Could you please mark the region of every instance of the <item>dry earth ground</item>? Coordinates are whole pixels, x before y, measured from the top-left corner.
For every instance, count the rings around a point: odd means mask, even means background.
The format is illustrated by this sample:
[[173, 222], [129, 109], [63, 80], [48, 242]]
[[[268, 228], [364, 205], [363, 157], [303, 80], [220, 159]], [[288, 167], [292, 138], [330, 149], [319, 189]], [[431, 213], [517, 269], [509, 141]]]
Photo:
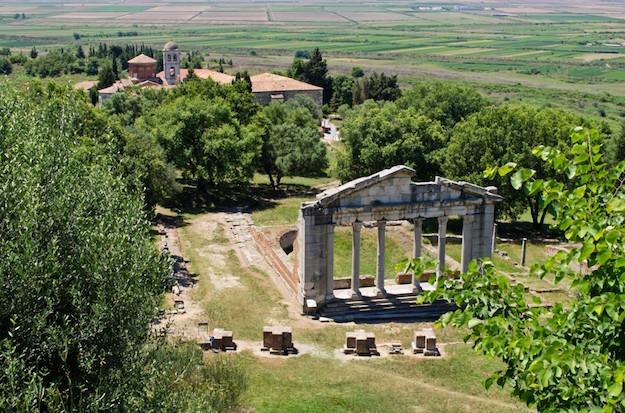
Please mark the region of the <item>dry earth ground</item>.
[[[232, 330], [238, 346], [237, 354], [227, 356], [237, 358], [246, 365], [251, 378], [251, 388], [244, 399], [255, 411], [387, 411], [391, 412], [418, 411], [507, 412], [527, 410], [500, 389], [484, 390], [481, 381], [501, 365], [497, 362], [476, 355], [467, 344], [460, 343], [464, 332], [451, 329], [436, 331], [440, 344], [445, 356], [436, 360], [407, 356], [388, 356], [384, 343], [400, 341], [406, 349], [414, 331], [432, 325], [413, 323], [389, 323], [368, 325], [342, 324], [324, 324], [301, 316], [299, 307], [285, 286], [256, 250], [248, 231], [251, 220], [249, 214], [238, 212], [221, 212], [186, 216], [183, 225], [169, 230], [169, 247], [173, 254], [179, 250], [189, 271], [197, 276], [197, 284], [181, 293], [187, 309], [195, 309], [181, 316], [175, 315], [172, 321], [172, 332], [193, 339], [197, 334], [197, 321], [208, 321], [210, 329], [220, 327]], [[375, 332], [382, 356], [369, 359], [345, 359], [335, 357], [335, 350], [342, 346], [346, 331], [362, 328]], [[262, 327], [271, 324], [289, 325], [293, 330], [293, 340], [300, 353], [297, 357], [269, 356], [259, 351]], [[227, 355], [207, 353], [207, 357], [222, 357]]]

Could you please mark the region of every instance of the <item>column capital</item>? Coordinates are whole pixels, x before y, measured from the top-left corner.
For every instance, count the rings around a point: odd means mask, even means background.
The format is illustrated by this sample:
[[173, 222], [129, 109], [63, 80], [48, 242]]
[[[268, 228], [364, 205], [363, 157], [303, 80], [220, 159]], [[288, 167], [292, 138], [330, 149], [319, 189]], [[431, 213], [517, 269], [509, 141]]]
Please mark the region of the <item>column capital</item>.
[[465, 223], [469, 224], [473, 223], [475, 219], [475, 215], [464, 215], [463, 218], [463, 223]]
[[449, 216], [439, 216], [438, 219], [439, 224], [446, 224], [448, 222], [449, 218]]
[[353, 232], [354, 231], [360, 231], [363, 225], [363, 222], [360, 221], [356, 221], [352, 223]]

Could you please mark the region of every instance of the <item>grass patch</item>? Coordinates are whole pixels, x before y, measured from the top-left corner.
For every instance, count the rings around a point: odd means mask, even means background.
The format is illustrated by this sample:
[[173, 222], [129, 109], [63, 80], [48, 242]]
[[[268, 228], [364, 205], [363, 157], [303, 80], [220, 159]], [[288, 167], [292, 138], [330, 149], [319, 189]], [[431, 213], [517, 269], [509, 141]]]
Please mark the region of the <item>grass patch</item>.
[[[286, 307], [268, 275], [255, 267], [243, 267], [234, 250], [220, 242], [214, 243], [214, 232], [220, 225], [204, 216], [190, 218], [189, 225], [182, 228], [186, 245], [184, 254], [189, 258], [191, 271], [198, 275], [199, 283], [193, 290], [193, 300], [200, 301], [210, 326], [227, 328], [236, 332], [237, 337], [245, 339], [257, 339], [268, 319], [279, 320], [286, 318], [287, 312]], [[221, 241], [221, 235], [216, 238]]]
[[[541, 243], [531, 243], [528, 241], [526, 245], [526, 259], [525, 266], [530, 267], [535, 264], [543, 263], [551, 255], [548, 251], [545, 244]], [[505, 251], [511, 259], [520, 264], [522, 255], [522, 245], [518, 243], [497, 243], [497, 249], [501, 251]]]
[[[334, 246], [334, 278], [351, 277], [352, 253], [352, 231], [351, 227], [335, 227]], [[363, 228], [361, 232], [360, 247], [360, 271], [361, 275], [371, 275], [375, 276], [377, 268], [377, 228]], [[404, 258], [409, 258], [413, 246], [403, 245], [392, 231], [387, 231], [385, 242], [385, 278], [389, 279], [394, 278], [396, 273], [394, 267], [398, 263]]]
[[484, 357], [479, 357], [470, 349], [463, 345], [447, 347], [448, 357], [444, 360], [418, 360], [405, 357], [349, 361], [345, 364], [329, 358], [306, 355], [291, 359], [269, 362], [244, 355], [251, 379], [250, 388], [245, 399], [255, 410], [267, 412], [409, 412], [421, 411], [436, 412], [469, 411], [496, 412], [527, 411], [519, 405], [512, 402], [506, 392], [495, 388], [486, 393], [481, 384], [481, 379], [501, 366]]
[[273, 205], [261, 210], [254, 211], [252, 215], [255, 225], [259, 226], [282, 225], [296, 224], [302, 202], [314, 201], [314, 197], [291, 197], [274, 201]]
[[[328, 184], [334, 181], [335, 179], [331, 177], [303, 177], [295, 176], [293, 177], [283, 177], [281, 180], [280, 187], [288, 189], [290, 187], [299, 187], [314, 188]], [[256, 173], [253, 178], [252, 183], [259, 185], [269, 185], [270, 183], [268, 175]]]
[[[495, 265], [495, 269], [505, 272], [513, 274], [527, 272], [521, 267], [517, 267], [511, 262], [503, 258], [496, 254], [494, 254], [491, 259]], [[446, 254], [455, 260], [459, 263], [461, 262], [461, 244], [446, 244]]]

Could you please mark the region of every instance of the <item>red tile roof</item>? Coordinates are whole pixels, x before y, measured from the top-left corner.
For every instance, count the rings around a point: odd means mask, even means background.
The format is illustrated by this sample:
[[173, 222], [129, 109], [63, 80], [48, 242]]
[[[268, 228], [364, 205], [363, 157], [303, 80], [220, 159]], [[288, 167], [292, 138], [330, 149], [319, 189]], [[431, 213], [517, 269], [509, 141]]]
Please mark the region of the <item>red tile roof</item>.
[[128, 61], [128, 63], [136, 63], [141, 64], [154, 63], [158, 62], [156, 60], [142, 53], [142, 54], [139, 55]]
[[270, 73], [265, 73], [252, 76], [250, 78], [252, 85], [252, 93], [265, 92], [301, 91], [306, 90], [322, 90], [322, 88], [317, 86], [286, 77]]
[[[229, 84], [234, 81], [235, 77], [227, 74], [215, 71], [208, 69], [194, 69], [194, 74], [200, 78], [205, 79], [210, 78], [215, 81], [222, 84]], [[187, 79], [189, 69], [180, 69], [180, 78], [183, 82], [186, 77]], [[155, 75], [165, 81], [165, 77], [164, 70], [160, 72]]]

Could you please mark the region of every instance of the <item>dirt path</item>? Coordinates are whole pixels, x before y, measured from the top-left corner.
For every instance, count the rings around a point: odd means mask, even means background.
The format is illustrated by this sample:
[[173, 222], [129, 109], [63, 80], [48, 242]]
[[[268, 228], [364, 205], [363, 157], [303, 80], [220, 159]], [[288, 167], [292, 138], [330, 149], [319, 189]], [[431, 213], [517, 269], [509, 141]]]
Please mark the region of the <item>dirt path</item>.
[[301, 316], [301, 309], [296, 300], [292, 292], [275, 270], [259, 251], [257, 246], [251, 235], [251, 229], [253, 225], [253, 221], [249, 212], [245, 211], [235, 211], [231, 212], [220, 212], [212, 216], [226, 225], [226, 234], [232, 241], [242, 266], [255, 267], [270, 275], [274, 285], [283, 299], [283, 303], [287, 305], [290, 326], [295, 326], [318, 327], [319, 323]]
[[[174, 261], [173, 272], [172, 276], [174, 285], [171, 292], [166, 294], [166, 306], [172, 310], [165, 310], [165, 316], [155, 326], [157, 329], [168, 325], [168, 332], [173, 335], [186, 337], [195, 336], [195, 330], [191, 331], [189, 327], [192, 325], [197, 325], [197, 320], [201, 318], [203, 311], [198, 303], [192, 299], [192, 292], [193, 288], [197, 283], [197, 277], [189, 272], [187, 268], [188, 261], [184, 257], [180, 231], [176, 224], [176, 219], [170, 215], [164, 215], [157, 226], [161, 239], [161, 246], [164, 251], [168, 251], [171, 257]], [[175, 304], [177, 300], [184, 302], [184, 309], [177, 309]]]

